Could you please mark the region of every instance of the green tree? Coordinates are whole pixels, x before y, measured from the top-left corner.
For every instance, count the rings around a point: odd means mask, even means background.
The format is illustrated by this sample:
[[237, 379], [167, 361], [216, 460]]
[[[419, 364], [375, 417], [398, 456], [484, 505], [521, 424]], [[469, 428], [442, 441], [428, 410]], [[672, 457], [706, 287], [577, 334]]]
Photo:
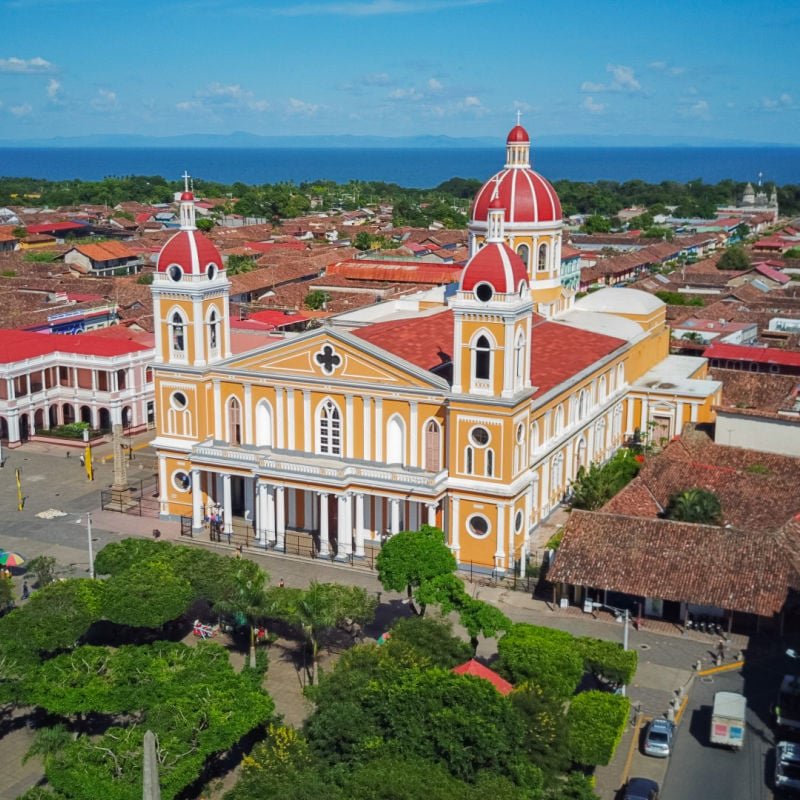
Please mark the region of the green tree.
[[390, 654], [399, 658], [409, 651], [413, 654], [415, 661], [421, 666], [435, 666], [449, 669], [470, 659], [472, 655], [470, 646], [452, 633], [452, 626], [448, 620], [414, 615], [410, 617], [400, 618], [392, 625], [391, 636], [386, 645]]
[[359, 250], [364, 251], [368, 250], [372, 248], [372, 237], [368, 231], [359, 231], [353, 239], [353, 247]]
[[609, 219], [599, 214], [593, 214], [585, 219], [584, 223], [581, 227], [581, 231], [590, 234], [611, 232], [611, 223]]
[[0, 577], [0, 609], [5, 610], [13, 606], [15, 601], [14, 585], [11, 577]]
[[620, 449], [606, 464], [600, 465], [592, 462], [588, 468], [581, 466], [571, 487], [571, 506], [578, 509], [597, 510], [603, 506], [638, 474], [640, 466], [630, 449]]
[[598, 691], [587, 691], [579, 694], [571, 702], [567, 715], [568, 739], [572, 760], [579, 764], [590, 766], [608, 765], [622, 737], [630, 712], [629, 700], [625, 697]]
[[250, 272], [256, 269], [255, 258], [248, 255], [233, 254], [228, 257], [226, 264], [226, 273], [228, 277]]
[[196, 225], [197, 229], [203, 232], [208, 232], [213, 229], [215, 223], [213, 219], [209, 218], [201, 218], [196, 220]]
[[665, 511], [665, 515], [668, 519], [692, 523], [715, 525], [720, 525], [722, 518], [722, 509], [718, 496], [711, 491], [701, 488], [692, 488], [672, 495]]
[[391, 537], [382, 547], [376, 562], [379, 579], [384, 589], [402, 592], [405, 588], [412, 610], [424, 616], [425, 603], [417, 610], [414, 604], [414, 590], [425, 582], [437, 577], [452, 574], [457, 566], [455, 558], [445, 543], [444, 533], [440, 529], [424, 524], [418, 531], [403, 531]]
[[322, 310], [330, 300], [330, 295], [326, 292], [322, 290], [311, 290], [305, 297], [303, 302], [305, 307], [312, 310]]
[[468, 598], [466, 602], [458, 609], [459, 619], [470, 637], [470, 643], [475, 655], [479, 641], [479, 635], [486, 637], [495, 637], [500, 631], [505, 632], [511, 629], [512, 624], [508, 617], [494, 606], [479, 600]]
[[623, 650], [621, 644], [591, 637], [576, 637], [575, 644], [577, 650], [583, 659], [584, 667], [590, 673], [616, 686], [627, 685], [631, 682], [635, 674], [638, 662], [638, 653], [633, 650]]
[[717, 263], [717, 268], [720, 270], [742, 271], [750, 269], [751, 266], [749, 257], [744, 249], [741, 245], [734, 245], [727, 248], [723, 253]]
[[247, 624], [249, 628], [249, 663], [251, 670], [256, 668], [256, 650], [255, 625], [259, 620], [264, 618], [267, 606], [266, 583], [270, 577], [254, 562], [244, 559], [234, 559], [234, 567], [228, 589], [223, 596], [216, 600], [215, 607], [218, 611], [231, 615], [238, 624]]

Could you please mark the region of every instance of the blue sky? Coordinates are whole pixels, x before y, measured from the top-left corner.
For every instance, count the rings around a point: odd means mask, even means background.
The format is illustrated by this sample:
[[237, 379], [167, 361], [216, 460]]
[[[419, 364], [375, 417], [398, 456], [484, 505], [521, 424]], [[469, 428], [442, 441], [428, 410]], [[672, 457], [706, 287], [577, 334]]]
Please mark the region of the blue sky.
[[264, 135], [329, 134], [504, 136], [519, 110], [532, 136], [630, 134], [644, 137], [667, 135], [800, 144], [800, 2], [676, 1], [672, 2], [492, 0], [175, 0], [169, 2], [88, 0], [0, 0], [0, 140], [113, 133], [160, 135], [245, 131]]

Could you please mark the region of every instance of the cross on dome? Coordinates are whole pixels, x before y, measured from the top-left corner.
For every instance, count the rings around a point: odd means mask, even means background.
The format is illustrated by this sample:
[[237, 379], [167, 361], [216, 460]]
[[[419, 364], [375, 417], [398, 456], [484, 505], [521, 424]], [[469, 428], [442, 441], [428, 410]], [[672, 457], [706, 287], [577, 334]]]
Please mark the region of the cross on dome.
[[187, 170], [186, 169], [181, 177], [184, 179], [184, 188], [186, 192], [189, 192], [189, 180], [191, 176], [189, 174]]

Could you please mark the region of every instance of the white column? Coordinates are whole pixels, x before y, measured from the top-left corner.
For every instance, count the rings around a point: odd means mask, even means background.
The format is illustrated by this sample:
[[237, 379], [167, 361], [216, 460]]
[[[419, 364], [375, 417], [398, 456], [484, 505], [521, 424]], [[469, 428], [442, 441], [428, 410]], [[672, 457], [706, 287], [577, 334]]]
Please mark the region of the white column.
[[292, 450], [296, 449], [295, 432], [296, 423], [295, 418], [295, 404], [294, 389], [287, 387], [286, 392], [287, 424], [287, 447]]
[[383, 411], [381, 398], [376, 398], [375, 403], [375, 423], [374, 427], [375, 435], [375, 455], [374, 460], [380, 462], [383, 460]]
[[276, 387], [275, 391], [276, 399], [276, 444], [277, 448], [281, 449], [285, 448], [285, 436], [284, 436], [286, 424], [285, 419], [285, 413], [284, 392], [282, 388]]
[[684, 402], [681, 400], [677, 401], [675, 421], [675, 429], [674, 433], [676, 436], [681, 434], [684, 422]]
[[221, 387], [219, 381], [214, 381], [213, 386], [214, 408], [214, 438], [219, 441], [224, 438], [223, 432], [222, 415]]
[[410, 420], [409, 429], [410, 451], [410, 466], [415, 467], [420, 466], [419, 462], [418, 447], [419, 442], [418, 415], [418, 403], [415, 401], [410, 401]]
[[691, 403], [691, 414], [690, 421], [695, 423], [698, 419], [698, 415], [699, 403]]
[[231, 474], [223, 474], [223, 514], [224, 526], [223, 530], [225, 534], [232, 534], [233, 530], [232, 525], [232, 515], [231, 478]]
[[635, 401], [631, 396], [627, 400], [627, 414], [626, 429], [625, 433], [632, 434], [634, 430], [634, 405]]
[[285, 490], [283, 486], [277, 486], [275, 491], [276, 519], [276, 548], [282, 550], [284, 547], [286, 527], [285, 516]]
[[244, 427], [242, 440], [244, 444], [254, 444], [256, 440], [255, 435], [253, 421], [252, 392], [252, 388], [250, 384], [245, 384], [243, 388], [244, 408], [244, 412], [243, 421]]
[[304, 451], [308, 453], [313, 452], [312, 441], [313, 432], [311, 414], [311, 398], [309, 390], [303, 390], [303, 413], [304, 435]]
[[[168, 512], [168, 499], [167, 470], [166, 459], [163, 455], [159, 455], [158, 459], [159, 477], [160, 513], [165, 516]], [[18, 432], [15, 438], [10, 424], [11, 420], [9, 417], [9, 441], [15, 441], [18, 437]]]
[[372, 440], [371, 417], [371, 412], [372, 400], [368, 397], [363, 397], [363, 445], [364, 449], [363, 456], [363, 460], [371, 460], [372, 456]]
[[419, 503], [412, 501], [409, 504], [410, 508], [409, 513], [409, 519], [408, 530], [419, 530]]
[[498, 504], [497, 508], [498, 512], [497, 521], [497, 533], [495, 559], [495, 567], [498, 572], [505, 572], [505, 529], [506, 517], [508, 510], [507, 504]]
[[287, 491], [288, 519], [287, 523], [289, 527], [296, 528], [297, 526], [296, 490], [290, 487]]
[[394, 497], [390, 501], [391, 514], [390, 531], [393, 536], [400, 531], [400, 501]]
[[322, 557], [327, 557], [329, 553], [329, 548], [328, 511], [328, 494], [323, 492], [318, 494], [320, 499], [319, 508], [319, 524], [320, 546], [319, 555]]
[[257, 498], [256, 521], [256, 537], [258, 541], [266, 546], [267, 538], [266, 534], [267, 528], [267, 484], [260, 482], [256, 485]]
[[266, 512], [266, 529], [268, 542], [274, 544], [276, 541], [276, 505], [275, 501], [276, 493], [276, 487], [272, 485], [267, 485], [266, 503], [267, 507]]
[[385, 527], [384, 520], [384, 507], [386, 502], [385, 498], [378, 496], [374, 497], [375, 509], [375, 514], [374, 525], [376, 538], [380, 540], [384, 532]]
[[313, 501], [314, 495], [313, 491], [303, 490], [303, 530], [314, 530], [313, 513], [314, 506]]
[[352, 395], [346, 395], [345, 400], [345, 458], [354, 458], [354, 412], [353, 414], [354, 399]]
[[244, 479], [244, 511], [246, 520], [253, 521], [254, 517], [254, 479], [248, 477]]
[[352, 552], [352, 496], [349, 492], [338, 496], [337, 556], [338, 559], [348, 559]]
[[[648, 425], [649, 419], [649, 402], [647, 398], [643, 398], [641, 402], [641, 416], [639, 426], [644, 434], [650, 434], [650, 429]], [[651, 444], [648, 438], [647, 444]]]
[[355, 557], [364, 557], [364, 541], [365, 537], [364, 520], [364, 493], [358, 493], [355, 497]]
[[450, 547], [457, 561], [459, 560], [460, 542], [460, 500], [457, 496], [452, 499], [452, 513], [451, 536], [451, 542]]
[[203, 525], [201, 481], [201, 474], [200, 470], [196, 468], [191, 468], [191, 475], [192, 503], [192, 529], [197, 530], [201, 529]]
[[432, 527], [436, 527], [436, 519], [437, 503], [426, 503], [427, 511], [427, 524]]

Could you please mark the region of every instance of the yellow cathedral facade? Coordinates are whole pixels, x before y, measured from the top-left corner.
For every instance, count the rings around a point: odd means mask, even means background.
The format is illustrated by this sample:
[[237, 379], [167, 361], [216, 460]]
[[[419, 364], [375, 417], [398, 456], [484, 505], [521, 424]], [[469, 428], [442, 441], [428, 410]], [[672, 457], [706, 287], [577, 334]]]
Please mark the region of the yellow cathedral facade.
[[680, 432], [685, 423], [711, 421], [722, 385], [707, 378], [706, 359], [670, 355], [664, 303], [644, 291], [609, 287], [577, 300], [560, 276], [561, 206], [552, 185], [531, 169], [529, 135], [518, 123], [508, 135], [505, 166], [475, 195], [469, 227], [470, 254], [457, 287], [442, 287], [335, 316], [316, 330], [267, 340], [245, 349], [232, 346], [228, 282], [220, 252], [195, 226], [194, 199], [188, 188], [181, 197], [181, 229], [162, 248], [152, 286], [156, 332], [155, 388], [161, 516], [184, 519], [187, 534], [204, 535], [211, 519], [222, 536], [246, 529], [248, 543], [284, 551], [288, 536], [318, 556], [350, 560], [370, 557], [390, 535], [428, 523], [442, 528], [458, 563], [489, 571], [524, 570], [532, 532], [566, 496], [580, 466], [606, 460], [637, 430], [663, 441]]

